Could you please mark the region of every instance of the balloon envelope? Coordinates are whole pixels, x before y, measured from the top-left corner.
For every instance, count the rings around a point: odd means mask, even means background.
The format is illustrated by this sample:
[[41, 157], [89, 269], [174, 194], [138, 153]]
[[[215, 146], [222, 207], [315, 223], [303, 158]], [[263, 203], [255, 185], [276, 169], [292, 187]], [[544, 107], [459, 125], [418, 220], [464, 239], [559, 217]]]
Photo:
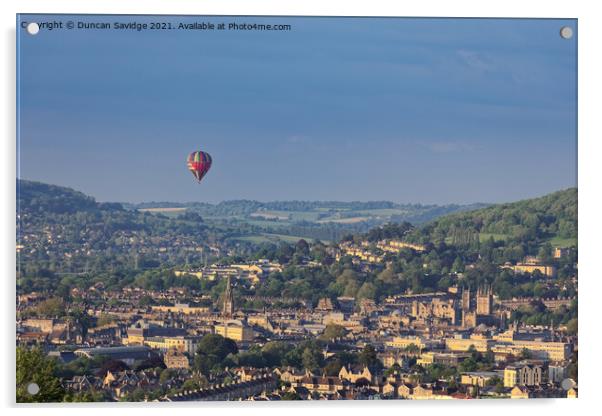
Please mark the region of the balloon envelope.
[[212, 164], [212, 160], [211, 156], [207, 153], [202, 151], [193, 151], [188, 157], [187, 162], [188, 168], [199, 183], [210, 169]]

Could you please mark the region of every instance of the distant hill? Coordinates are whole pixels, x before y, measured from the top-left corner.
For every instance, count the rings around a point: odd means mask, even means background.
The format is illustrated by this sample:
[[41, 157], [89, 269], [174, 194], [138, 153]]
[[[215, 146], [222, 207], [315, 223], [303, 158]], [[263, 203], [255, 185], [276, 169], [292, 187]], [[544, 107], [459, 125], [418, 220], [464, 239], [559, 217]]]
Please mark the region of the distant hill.
[[[364, 233], [385, 224], [409, 222], [417, 226], [409, 237], [414, 240], [463, 244], [489, 239], [540, 244], [546, 241], [557, 247], [576, 246], [577, 232], [577, 189], [573, 188], [557, 192], [538, 198], [489, 206], [483, 204], [463, 205], [444, 205], [397, 204], [387, 201], [349, 202], [327, 201], [286, 201], [264, 202], [245, 200], [225, 201], [218, 204], [154, 202], [139, 204], [99, 203], [91, 197], [70, 188], [24, 180], [17, 180], [18, 207], [28, 218], [27, 224], [41, 225], [48, 222], [74, 221], [63, 216], [78, 213], [103, 216], [93, 218], [101, 224], [119, 224], [118, 228], [129, 229], [144, 228], [149, 235], [157, 235], [163, 232], [202, 235], [198, 226], [204, 223], [222, 230], [230, 230], [226, 234], [235, 238], [265, 239], [263, 234], [283, 235], [282, 240], [293, 238], [317, 238], [327, 240], [336, 240], [346, 234]], [[149, 222], [143, 218], [150, 213], [158, 220]], [[186, 228], [184, 224], [196, 226]], [[149, 210], [144, 213], [137, 210]]]
[[24, 210], [29, 210], [35, 207], [35, 211], [60, 214], [67, 213], [72, 213], [80, 211], [89, 211], [99, 209], [95, 199], [70, 188], [36, 182], [25, 180], [17, 180], [17, 206]]
[[421, 231], [422, 237], [434, 241], [444, 240], [448, 242], [468, 240], [477, 236], [482, 241], [486, 239], [524, 241], [549, 242], [555, 246], [572, 246], [576, 244], [577, 236], [577, 188], [570, 188], [540, 197], [511, 203], [499, 204], [485, 208], [443, 216], [436, 219], [423, 227]]
[[[214, 229], [216, 233], [230, 239], [255, 243], [297, 240], [301, 238], [336, 241], [345, 235], [363, 233], [382, 224], [409, 222], [419, 224], [430, 221], [442, 215], [474, 209], [482, 208], [485, 204], [461, 205], [439, 205], [399, 204], [388, 201], [357, 201], [351, 202], [329, 201], [281, 201], [263, 202], [251, 200], [237, 200], [225, 201], [215, 204], [193, 202], [187, 203], [172, 202], [118, 203], [99, 203], [93, 198], [70, 188], [25, 180], [17, 180], [18, 207], [27, 227], [69, 223], [71, 227], [83, 223], [111, 224], [111, 228], [119, 228], [129, 230], [144, 228], [148, 235], [156, 235], [168, 229], [174, 234], [178, 228], [188, 235], [191, 227], [185, 228], [183, 224], [204, 224]], [[144, 215], [152, 215], [154, 220], [145, 219]]]
[[254, 221], [268, 220], [293, 223], [306, 223], [323, 224], [327, 223], [350, 224], [365, 223], [370, 226], [388, 222], [398, 222], [407, 221], [417, 224], [429, 221], [446, 214], [476, 209], [488, 206], [484, 204], [459, 205], [455, 204], [441, 205], [399, 204], [388, 201], [354, 201], [350, 202], [332, 201], [280, 201], [262, 202], [254, 200], [229, 200], [215, 204], [191, 202], [187, 203], [161, 202], [147, 202], [135, 204], [127, 203], [122, 204], [128, 209], [159, 210], [163, 209], [167, 212], [169, 208], [182, 208], [196, 212], [205, 218], [218, 217], [235, 217], [239, 220], [243, 218]]
[[427, 223], [423, 230], [434, 238], [450, 238], [455, 229], [472, 230], [486, 237], [492, 236], [496, 239], [529, 237], [566, 239], [577, 239], [577, 188], [572, 188], [537, 198], [515, 202], [488, 206], [484, 204], [460, 205], [453, 204], [447, 205], [398, 204], [388, 201], [349, 202], [331, 201], [284, 201], [262, 202], [251, 200], [239, 200], [225, 201], [218, 204], [197, 203], [150, 202], [137, 204], [99, 203], [93, 198], [70, 188], [25, 180], [17, 180], [18, 207], [23, 210], [59, 214], [79, 212], [165, 208], [184, 208], [189, 212], [195, 212], [204, 217], [230, 217], [245, 218], [257, 222], [263, 220], [267, 223], [272, 216], [281, 223], [293, 223], [297, 222], [323, 224], [328, 223], [353, 224], [358, 219], [368, 223], [381, 222], [410, 222], [414, 224]]
[[223, 239], [224, 235], [208, 229], [199, 216], [191, 215], [175, 218], [124, 209], [120, 203], [100, 203], [82, 193], [69, 188], [24, 180], [17, 180], [18, 238], [20, 272], [24, 275], [35, 275], [41, 270], [52, 270], [64, 273], [79, 274], [91, 271], [101, 272], [134, 266], [138, 268], [157, 267], [163, 264], [180, 264], [189, 259], [198, 261], [200, 255], [197, 250], [210, 236], [216, 240]]
[[119, 203], [99, 203], [93, 198], [71, 188], [25, 180], [17, 180], [17, 208], [26, 211], [34, 210], [41, 213], [56, 214], [65, 214], [78, 212], [109, 211], [124, 210], [123, 206]]

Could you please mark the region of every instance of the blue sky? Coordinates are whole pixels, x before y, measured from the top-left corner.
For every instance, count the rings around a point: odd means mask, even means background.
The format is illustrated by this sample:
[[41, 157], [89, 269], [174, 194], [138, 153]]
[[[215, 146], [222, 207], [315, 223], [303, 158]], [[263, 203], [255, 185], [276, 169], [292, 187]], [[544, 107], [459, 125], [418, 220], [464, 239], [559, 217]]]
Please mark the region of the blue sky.
[[[43, 30], [34, 37], [19, 29], [19, 87], [20, 177], [73, 187], [104, 201], [218, 201], [232, 199], [281, 200], [387, 200], [412, 203], [506, 202], [535, 196], [576, 185], [576, 36], [568, 40], [559, 37], [559, 28], [568, 24], [577, 33], [575, 20], [542, 20], [345, 18], [145, 17], [24, 16], [24, 21], [181, 22], [219, 22], [290, 24], [293, 30], [278, 32], [238, 31], [191, 31]], [[193, 150], [205, 150], [213, 156], [214, 166], [199, 186], [186, 168], [185, 157]]]

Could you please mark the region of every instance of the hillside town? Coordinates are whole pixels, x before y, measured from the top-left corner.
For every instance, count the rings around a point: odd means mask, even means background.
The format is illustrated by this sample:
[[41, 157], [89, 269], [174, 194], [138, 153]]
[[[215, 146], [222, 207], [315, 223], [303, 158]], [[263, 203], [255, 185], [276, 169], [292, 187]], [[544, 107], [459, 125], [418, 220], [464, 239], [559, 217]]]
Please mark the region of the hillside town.
[[[576, 282], [576, 276], [557, 281], [558, 268], [571, 254], [571, 249], [556, 247], [545, 259], [533, 256], [497, 265], [501, 274], [509, 272], [537, 282], [558, 296], [500, 298], [489, 282], [471, 286], [463, 275], [480, 270], [471, 262], [446, 272], [453, 283], [427, 291], [406, 287], [403, 291], [379, 297], [367, 295], [366, 283], [351, 293], [347, 288], [338, 296], [318, 296], [315, 300], [256, 290], [283, 273], [305, 273], [339, 265], [346, 270], [341, 274], [396, 276], [394, 262], [402, 256], [422, 256], [433, 249], [428, 245], [392, 238], [375, 241], [349, 240], [327, 246], [318, 257], [305, 247], [289, 260], [259, 259], [169, 269], [175, 284], [160, 289], [131, 286], [115, 289], [98, 282], [84, 288], [71, 287], [67, 303], [48, 293], [34, 291], [18, 295], [17, 345], [40, 351], [61, 369], [60, 385], [72, 400], [133, 401], [297, 400], [402, 399], [441, 399], [577, 397], [576, 366], [579, 339], [571, 323], [529, 324], [518, 319], [521, 310], [539, 308], [546, 313], [561, 313], [576, 307], [576, 294], [567, 295], [567, 282]], [[193, 279], [213, 287], [213, 293], [178, 284], [178, 279]], [[429, 263], [422, 264], [428, 276]]]

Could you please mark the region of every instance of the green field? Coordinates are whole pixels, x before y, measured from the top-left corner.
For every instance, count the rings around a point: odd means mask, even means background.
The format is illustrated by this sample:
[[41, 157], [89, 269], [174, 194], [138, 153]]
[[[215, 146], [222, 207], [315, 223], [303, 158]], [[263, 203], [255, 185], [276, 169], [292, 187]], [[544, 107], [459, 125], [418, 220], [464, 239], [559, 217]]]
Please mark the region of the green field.
[[568, 238], [562, 238], [557, 236], [557, 237], [552, 238], [549, 240], [550, 244], [554, 247], [562, 247], [560, 248], [574, 247], [578, 244], [576, 239]]
[[[285, 220], [289, 220], [293, 222], [304, 221], [308, 221], [312, 222], [316, 221], [319, 217], [320, 213], [313, 211], [285, 211], [271, 210], [269, 211], [258, 211], [251, 215], [255, 216], [260, 215], [264, 215], [269, 218], [271, 216], [277, 218], [281, 218]], [[255, 219], [259, 219], [259, 217], [251, 217]]]
[[333, 222], [331, 223], [346, 224], [352, 224], [360, 222], [367, 221], [371, 218], [367, 217], [361, 217], [356, 217], [335, 218], [331, 217], [327, 218], [317, 221], [317, 222], [321, 224], [326, 223]]
[[[486, 241], [491, 237], [493, 237], [494, 241], [504, 241], [508, 238], [506, 234], [484, 233], [479, 233], [479, 240], [481, 243]], [[451, 244], [453, 239], [452, 237], [446, 237], [444, 241], [445, 241], [446, 244]]]
[[[297, 243], [301, 239], [307, 238], [300, 236], [294, 236], [277, 234], [265, 233], [261, 233], [263, 234], [258, 234], [246, 236], [236, 237], [231, 238], [232, 240], [247, 241], [251, 242], [255, 244], [266, 243], [275, 243], [283, 241], [289, 243]], [[324, 243], [328, 243], [328, 241], [323, 241]]]
[[340, 212], [350, 211], [350, 209], [348, 208], [343, 208], [331, 207], [333, 208], [327, 207], [319, 207], [314, 209], [314, 211], [319, 212], [329, 212], [333, 211]]
[[377, 219], [389, 218], [398, 215], [400, 216], [409, 214], [407, 210], [399, 209], [369, 209], [367, 210], [360, 210], [346, 211], [343, 215], [335, 214], [318, 220], [317, 222], [322, 223], [332, 222], [337, 223], [346, 223], [350, 224]]
[[[563, 248], [570, 247], [574, 247], [578, 244], [576, 239], [568, 238], [554, 237], [549, 239], [542, 242], [542, 244], [549, 242], [553, 247], [559, 247]], [[491, 236], [496, 241], [504, 241], [509, 237], [505, 234], [481, 233], [479, 235], [480, 242], [487, 241]], [[450, 245], [452, 241], [452, 237], [446, 237], [445, 242]]]
[[409, 214], [408, 210], [398, 209], [372, 209], [368, 210], [358, 210], [353, 213], [358, 214], [358, 216], [384, 216], [401, 215], [405, 215]]
[[[258, 211], [250, 215], [252, 221], [289, 222], [293, 223], [303, 221], [322, 223], [332, 222], [339, 223], [355, 223], [365, 221], [376, 218], [386, 218], [395, 215], [404, 215], [408, 214], [408, 210], [396, 209], [373, 209], [367, 210], [329, 209], [319, 208], [311, 211], [281, 211], [277, 210], [263, 211]], [[332, 214], [325, 217], [324, 214]], [[264, 216], [263, 220], [261, 216]]]
[[273, 228], [281, 228], [290, 226], [292, 223], [288, 221], [271, 221], [256, 219], [252, 220], [240, 220], [249, 225], [256, 226], [266, 228], [266, 227]]
[[504, 241], [509, 237], [505, 234], [485, 233], [479, 233], [479, 238], [480, 242], [483, 242], [488, 240], [492, 237], [495, 241]]
[[138, 211], [142, 212], [146, 212], [154, 214], [159, 214], [163, 215], [167, 217], [174, 218], [184, 213], [187, 209], [188, 208], [182, 207], [178, 207], [170, 208], [172, 207], [168, 208], [148, 208], [138, 209]]

